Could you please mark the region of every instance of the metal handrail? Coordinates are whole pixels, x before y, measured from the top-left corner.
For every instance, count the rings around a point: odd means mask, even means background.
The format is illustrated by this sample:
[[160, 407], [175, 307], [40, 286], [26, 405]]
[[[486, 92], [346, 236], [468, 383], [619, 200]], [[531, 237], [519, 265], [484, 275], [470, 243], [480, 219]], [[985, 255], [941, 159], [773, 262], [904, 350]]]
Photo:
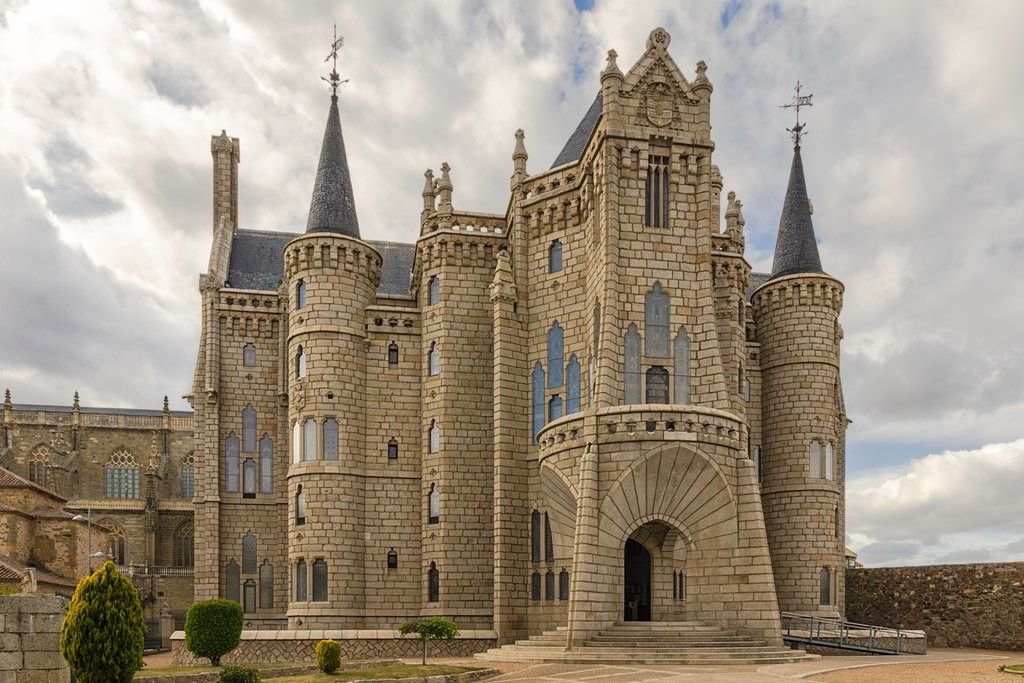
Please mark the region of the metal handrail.
[[[840, 619], [782, 612], [781, 619], [784, 635], [827, 646], [854, 646], [853, 639], [863, 640], [863, 632], [867, 632], [868, 644], [862, 647], [870, 651], [899, 654], [903, 653], [904, 641], [914, 637], [927, 637], [926, 632], [850, 622]], [[895, 647], [883, 647], [878, 643], [881, 638], [895, 639]]]

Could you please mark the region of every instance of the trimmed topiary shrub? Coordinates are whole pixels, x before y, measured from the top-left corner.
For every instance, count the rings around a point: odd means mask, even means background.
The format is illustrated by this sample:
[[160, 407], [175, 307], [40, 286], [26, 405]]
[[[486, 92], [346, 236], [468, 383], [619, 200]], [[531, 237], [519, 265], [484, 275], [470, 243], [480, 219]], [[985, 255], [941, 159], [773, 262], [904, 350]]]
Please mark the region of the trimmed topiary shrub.
[[429, 617], [414, 621], [402, 623], [399, 627], [400, 633], [405, 634], [416, 633], [422, 641], [422, 663], [426, 666], [427, 648], [428, 642], [432, 640], [451, 640], [459, 634], [455, 622], [439, 617]]
[[219, 679], [220, 683], [259, 683], [260, 679], [258, 670], [254, 668], [245, 666], [230, 665], [222, 668], [219, 673]]
[[80, 581], [70, 602], [61, 633], [61, 652], [79, 683], [130, 683], [136, 671], [142, 668], [145, 630], [142, 608], [138, 591], [129, 580], [120, 574], [113, 563], [108, 561], [89, 576]]
[[243, 612], [240, 604], [234, 601], [216, 599], [194, 602], [187, 611], [185, 625], [185, 648], [197, 656], [210, 659], [212, 665], [219, 666], [221, 657], [232, 650], [238, 645], [243, 624]]
[[317, 668], [324, 673], [333, 674], [340, 668], [341, 658], [341, 652], [340, 645], [337, 641], [329, 639], [319, 640], [315, 651], [316, 655]]

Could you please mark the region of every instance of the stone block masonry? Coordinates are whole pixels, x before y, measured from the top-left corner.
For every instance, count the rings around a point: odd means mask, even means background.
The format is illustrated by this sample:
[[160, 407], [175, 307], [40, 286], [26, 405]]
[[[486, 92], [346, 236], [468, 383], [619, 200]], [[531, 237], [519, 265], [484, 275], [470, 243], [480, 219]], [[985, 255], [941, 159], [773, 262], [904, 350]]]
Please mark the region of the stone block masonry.
[[70, 671], [60, 652], [60, 632], [67, 602], [64, 598], [52, 595], [32, 594], [21, 594], [9, 596], [0, 596], [0, 683], [65, 683], [70, 680]]

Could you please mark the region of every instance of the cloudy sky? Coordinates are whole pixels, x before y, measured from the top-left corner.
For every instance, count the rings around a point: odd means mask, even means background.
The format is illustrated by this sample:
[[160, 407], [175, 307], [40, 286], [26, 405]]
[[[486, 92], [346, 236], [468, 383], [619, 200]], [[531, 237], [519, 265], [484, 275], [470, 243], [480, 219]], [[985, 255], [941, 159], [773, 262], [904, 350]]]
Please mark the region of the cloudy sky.
[[503, 212], [515, 129], [526, 129], [531, 171], [546, 168], [593, 99], [607, 48], [615, 47], [623, 69], [636, 61], [653, 26], [664, 26], [672, 35], [671, 51], [688, 75], [700, 58], [709, 64], [716, 163], [745, 204], [749, 260], [760, 271], [769, 267], [789, 164], [788, 113], [779, 109], [799, 77], [814, 95], [804, 156], [824, 267], [846, 283], [844, 375], [851, 425], [848, 450], [849, 541], [868, 565], [1024, 559], [1024, 278], [1019, 271], [1024, 255], [1024, 137], [1021, 133], [1024, 2], [785, 2], [697, 1], [343, 2], [0, 0], [0, 386], [11, 386], [16, 403], [66, 403], [77, 388], [88, 405], [158, 407], [163, 393], [184, 409], [199, 328], [197, 275], [206, 265], [211, 232], [210, 135], [223, 129], [241, 138], [240, 212], [243, 228], [302, 230], [328, 103], [322, 75], [334, 19], [344, 37], [342, 116], [364, 238], [415, 240], [423, 169], [451, 163], [458, 208]]

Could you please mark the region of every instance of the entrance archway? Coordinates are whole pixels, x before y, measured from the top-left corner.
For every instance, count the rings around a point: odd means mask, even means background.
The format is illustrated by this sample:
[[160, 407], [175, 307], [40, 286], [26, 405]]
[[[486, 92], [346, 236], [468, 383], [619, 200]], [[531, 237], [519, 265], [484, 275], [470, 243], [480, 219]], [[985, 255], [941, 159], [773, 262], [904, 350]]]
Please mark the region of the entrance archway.
[[627, 538], [624, 548], [624, 621], [651, 621], [651, 598], [652, 564], [651, 553], [643, 545], [632, 538]]

